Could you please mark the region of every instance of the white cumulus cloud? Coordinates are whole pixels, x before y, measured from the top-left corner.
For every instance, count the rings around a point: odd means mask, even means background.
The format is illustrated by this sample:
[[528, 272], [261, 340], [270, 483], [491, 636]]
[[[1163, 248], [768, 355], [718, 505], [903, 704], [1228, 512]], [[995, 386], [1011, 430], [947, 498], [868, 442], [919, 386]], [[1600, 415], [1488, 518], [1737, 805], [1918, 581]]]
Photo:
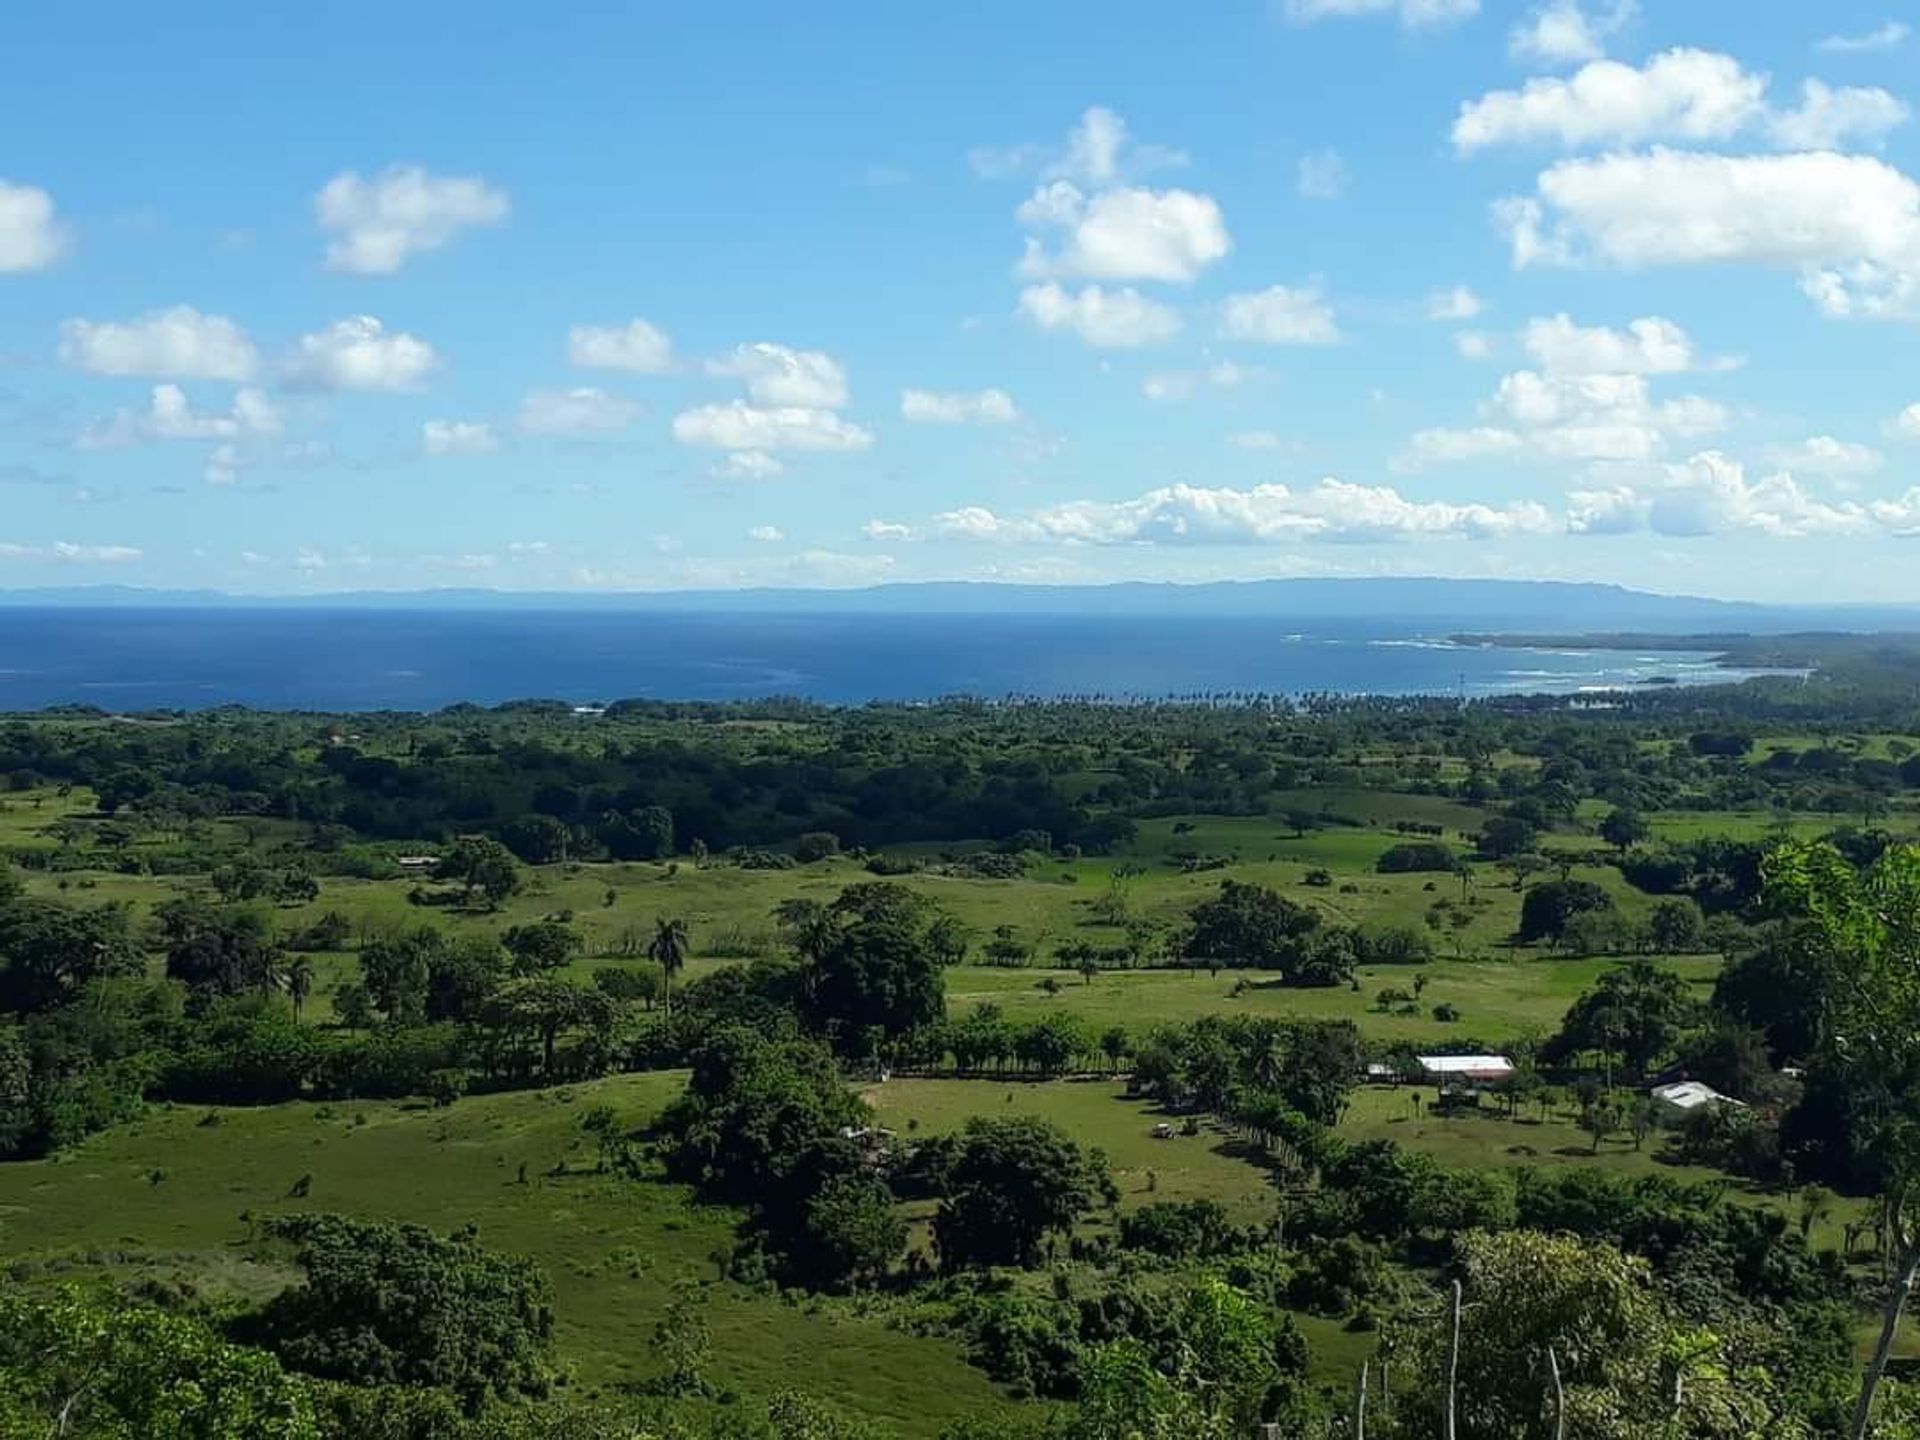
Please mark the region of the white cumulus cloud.
[[750, 528], [747, 532], [747, 538], [757, 543], [779, 543], [785, 540], [784, 532], [777, 527], [770, 525], [761, 525]]
[[1229, 295], [1222, 304], [1220, 333], [1230, 339], [1276, 345], [1323, 345], [1335, 343], [1341, 338], [1333, 310], [1317, 286], [1292, 287], [1276, 285], [1260, 292]]
[[1575, 534], [1617, 534], [1639, 529], [1681, 538], [1744, 532], [1783, 538], [1861, 533], [1872, 528], [1874, 517], [1868, 508], [1852, 502], [1830, 503], [1811, 494], [1786, 470], [1749, 480], [1743, 465], [1720, 452], [1708, 451], [1660, 468], [1651, 480], [1604, 490], [1575, 491], [1571, 498], [1567, 526]]
[[1910, 118], [1909, 106], [1887, 91], [1876, 87], [1830, 87], [1815, 78], [1804, 81], [1800, 106], [1773, 114], [1768, 123], [1770, 136], [1779, 148], [1797, 150], [1831, 150], [1853, 143], [1876, 143]]
[[1572, 148], [1596, 145], [1628, 145], [1661, 139], [1700, 141], [1727, 139], [1763, 117], [1767, 77], [1746, 72], [1737, 60], [1722, 54], [1682, 48], [1660, 53], [1638, 68], [1611, 60], [1593, 60], [1568, 78], [1536, 77], [1517, 91], [1495, 91], [1464, 104], [1452, 130], [1453, 144], [1464, 153], [1494, 145], [1545, 142]]
[[1019, 420], [1019, 412], [1011, 396], [996, 387], [975, 392], [939, 392], [909, 388], [901, 393], [901, 416], [908, 421], [953, 425], [964, 424], [1009, 424]]
[[640, 407], [633, 401], [613, 395], [597, 387], [577, 387], [564, 390], [536, 390], [524, 396], [515, 423], [521, 431], [530, 434], [580, 438], [611, 435], [626, 429], [640, 413]]
[[108, 419], [88, 427], [78, 441], [83, 449], [117, 449], [157, 441], [231, 440], [253, 436], [269, 436], [281, 433], [282, 419], [268, 397], [258, 389], [242, 388], [235, 392], [229, 410], [223, 413], [196, 411], [180, 386], [169, 383], [153, 386], [146, 411], [118, 410]]
[[1517, 59], [1548, 64], [1576, 64], [1601, 58], [1605, 52], [1604, 41], [1625, 27], [1638, 12], [1634, 0], [1615, 0], [1609, 7], [1589, 15], [1576, 0], [1554, 0], [1536, 9], [1509, 33], [1508, 52]]
[[391, 275], [415, 256], [445, 247], [464, 229], [501, 223], [509, 211], [508, 195], [477, 177], [436, 176], [417, 166], [395, 166], [370, 179], [349, 170], [333, 178], [315, 195], [315, 213], [322, 230], [334, 237], [327, 247], [326, 262], [329, 269], [365, 275]]
[[1815, 435], [1795, 444], [1779, 446], [1769, 452], [1769, 460], [1789, 471], [1835, 480], [1853, 479], [1873, 473], [1882, 467], [1885, 457], [1872, 446], [1827, 435]]
[[1018, 313], [1043, 330], [1072, 332], [1089, 345], [1099, 348], [1138, 348], [1164, 343], [1183, 328], [1179, 314], [1171, 307], [1142, 295], [1131, 287], [1108, 290], [1094, 284], [1071, 292], [1054, 282], [1024, 288], [1019, 298]]
[[1424, 318], [1436, 322], [1456, 322], [1474, 319], [1483, 313], [1484, 305], [1478, 295], [1466, 285], [1457, 285], [1429, 294], [1423, 304]]
[[1039, 233], [1060, 232], [1059, 249], [1050, 253], [1044, 241], [1031, 233], [1019, 271], [1029, 279], [1076, 278], [1099, 280], [1151, 280], [1187, 284], [1230, 251], [1231, 242], [1220, 207], [1210, 196], [1180, 189], [1156, 190], [1138, 187], [1118, 187], [1087, 193], [1070, 180], [1058, 180], [1041, 186], [1015, 213], [1024, 226]]
[[664, 332], [643, 318], [636, 317], [621, 327], [574, 326], [569, 330], [568, 350], [570, 362], [578, 368], [610, 369], [643, 374], [661, 373], [671, 369], [673, 360], [671, 340]]
[[785, 473], [786, 467], [777, 457], [760, 450], [733, 450], [724, 455], [713, 467], [711, 473], [715, 478], [728, 479], [763, 480], [776, 478]]
[[490, 422], [441, 419], [429, 419], [422, 426], [422, 448], [424, 453], [432, 456], [491, 454], [499, 448], [499, 442]]
[[1530, 500], [1502, 506], [1407, 499], [1393, 488], [1361, 485], [1330, 478], [1298, 492], [1283, 484], [1266, 484], [1244, 490], [1176, 484], [1123, 501], [1073, 501], [1013, 516], [1002, 516], [983, 506], [966, 506], [934, 516], [935, 529], [949, 538], [1018, 543], [1046, 542], [1097, 545], [1256, 545], [1310, 541], [1360, 543], [1416, 537], [1481, 539], [1548, 533], [1556, 527], [1546, 508]]
[[286, 382], [298, 388], [331, 391], [402, 391], [416, 388], [439, 363], [432, 345], [407, 333], [389, 333], [378, 318], [362, 315], [342, 319], [327, 328], [301, 337], [285, 368]]
[[800, 406], [757, 406], [741, 401], [695, 407], [673, 417], [672, 435], [682, 444], [743, 451], [856, 451], [868, 448], [874, 440], [870, 432], [825, 408]]
[[10, 183], [0, 178], [0, 274], [36, 271], [50, 266], [68, 251], [70, 240], [68, 229], [58, 218], [52, 197], [46, 190], [33, 186]]
[[738, 379], [744, 383], [749, 399], [759, 406], [836, 409], [847, 404], [848, 388], [845, 370], [837, 360], [821, 351], [803, 351], [767, 341], [740, 345], [727, 356], [708, 362], [709, 373]]
[[1890, 318], [1920, 313], [1920, 184], [1875, 157], [1824, 152], [1730, 156], [1656, 148], [1648, 153], [1561, 160], [1540, 175], [1534, 196], [1511, 198], [1496, 205], [1496, 215], [1507, 230], [1515, 266], [1598, 262], [1627, 268], [1743, 262], [1798, 271], [1802, 288], [1827, 315]]
[[259, 368], [259, 355], [253, 343], [235, 322], [223, 316], [203, 314], [189, 306], [181, 305], [122, 322], [69, 319], [61, 324], [60, 357], [64, 363], [93, 374], [245, 382], [254, 378]]
[[1462, 428], [1431, 428], [1415, 432], [1395, 467], [1416, 470], [1428, 465], [1504, 457], [1565, 461], [1650, 461], [1667, 453], [1674, 442], [1702, 437], [1725, 427], [1728, 418], [1724, 407], [1697, 395], [1656, 402], [1644, 375], [1620, 373], [1553, 374], [1527, 370], [1506, 374], [1483, 409], [1480, 424]]
[[1522, 331], [1521, 344], [1530, 358], [1543, 370], [1552, 374], [1585, 375], [1613, 373], [1646, 375], [1682, 373], [1698, 367], [1692, 340], [1680, 326], [1662, 317], [1642, 317], [1629, 322], [1623, 329], [1579, 326], [1565, 313], [1553, 316], [1530, 320]]
[[1889, 19], [1872, 30], [1854, 34], [1837, 34], [1828, 36], [1817, 42], [1816, 49], [1829, 53], [1852, 54], [1890, 50], [1902, 46], [1912, 33], [1912, 27], [1906, 22]]
[[1920, 401], [1904, 408], [1900, 413], [1887, 423], [1886, 427], [1889, 434], [1904, 440], [1920, 441]]

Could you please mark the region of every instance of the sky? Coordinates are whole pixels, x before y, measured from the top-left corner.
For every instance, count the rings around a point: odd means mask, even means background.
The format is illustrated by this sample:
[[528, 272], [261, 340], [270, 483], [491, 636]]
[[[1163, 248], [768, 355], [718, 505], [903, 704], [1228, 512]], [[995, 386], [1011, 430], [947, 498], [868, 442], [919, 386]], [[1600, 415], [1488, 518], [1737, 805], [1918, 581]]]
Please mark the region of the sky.
[[0, 588], [112, 584], [286, 594], [375, 589], [647, 590], [962, 579], [1062, 583], [1396, 574], [1606, 580], [1658, 591], [1763, 600], [1920, 602], [1920, 86], [1920, 13], [1911, 4], [1729, 0], [1221, 0], [1217, 3], [731, 4], [28, 4], [0, 9]]

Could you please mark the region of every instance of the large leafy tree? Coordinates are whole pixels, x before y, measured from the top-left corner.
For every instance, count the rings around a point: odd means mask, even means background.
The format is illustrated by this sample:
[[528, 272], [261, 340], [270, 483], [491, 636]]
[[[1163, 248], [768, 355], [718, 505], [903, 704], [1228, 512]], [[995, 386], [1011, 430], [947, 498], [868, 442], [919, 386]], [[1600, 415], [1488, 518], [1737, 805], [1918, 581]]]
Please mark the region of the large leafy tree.
[[1522, 1230], [1503, 1233], [1467, 1232], [1456, 1242], [1462, 1288], [1457, 1363], [1449, 1363], [1454, 1337], [1447, 1312], [1410, 1319], [1390, 1334], [1385, 1349], [1396, 1374], [1412, 1374], [1412, 1390], [1396, 1397], [1394, 1436], [1438, 1436], [1450, 1404], [1456, 1422], [1443, 1430], [1466, 1440], [1544, 1440], [1561, 1433], [1573, 1440], [1643, 1440], [1650, 1436], [1685, 1436], [1692, 1440], [1745, 1440], [1749, 1436], [1794, 1437], [1806, 1434], [1795, 1421], [1771, 1408], [1766, 1386], [1736, 1372], [1729, 1346], [1711, 1330], [1690, 1325], [1670, 1311], [1646, 1262], [1603, 1243]]
[[1559, 1063], [1584, 1052], [1618, 1054], [1629, 1070], [1641, 1075], [1672, 1050], [1699, 1016], [1699, 1007], [1681, 976], [1641, 959], [1605, 972], [1570, 1008], [1559, 1031], [1541, 1053], [1549, 1063]]
[[1184, 956], [1214, 968], [1258, 968], [1278, 971], [1289, 984], [1334, 984], [1351, 970], [1350, 952], [1343, 959], [1339, 947], [1322, 934], [1320, 912], [1289, 900], [1270, 887], [1229, 880], [1223, 882], [1217, 895], [1194, 906], [1182, 948]]
[[193, 898], [183, 897], [157, 906], [154, 912], [166, 954], [167, 976], [186, 985], [199, 1006], [217, 998], [277, 988], [283, 952], [267, 916], [252, 909], [218, 909]]
[[1809, 1066], [1808, 1099], [1824, 1092], [1845, 1115], [1855, 1174], [1877, 1187], [1896, 1256], [1880, 1336], [1862, 1378], [1851, 1433], [1862, 1440], [1869, 1432], [1875, 1395], [1920, 1266], [1920, 845], [1892, 845], [1863, 873], [1830, 844], [1786, 843], [1772, 851], [1765, 866], [1766, 896], [1780, 909], [1810, 917], [1827, 942], [1834, 968], [1823, 1034]]
[[0, 1436], [88, 1436], [111, 1440], [175, 1437], [179, 1440], [314, 1440], [319, 1434], [306, 1387], [266, 1352], [230, 1344], [198, 1319], [149, 1307], [112, 1304], [69, 1291], [46, 1297], [0, 1293]]
[[547, 1280], [530, 1262], [493, 1253], [481, 1247], [470, 1232], [441, 1237], [422, 1227], [321, 1214], [289, 1214], [266, 1220], [262, 1237], [289, 1244], [306, 1283], [283, 1292], [262, 1311], [258, 1323], [261, 1335], [288, 1365], [312, 1374], [362, 1384], [391, 1383], [442, 1387], [475, 1409], [490, 1396], [543, 1392], [552, 1372], [547, 1354], [554, 1320]]
[[991, 1118], [975, 1116], [957, 1139], [942, 1176], [945, 1195], [933, 1223], [942, 1264], [949, 1269], [994, 1265], [1031, 1266], [1037, 1262], [1047, 1235], [1065, 1232], [1098, 1205], [1117, 1199], [1103, 1153], [1085, 1150], [1053, 1125], [1034, 1117]]
[[9, 900], [0, 892], [0, 1011], [37, 1012], [68, 1003], [92, 980], [139, 974], [144, 959], [122, 908], [111, 906], [79, 908], [43, 900], [16, 898]]

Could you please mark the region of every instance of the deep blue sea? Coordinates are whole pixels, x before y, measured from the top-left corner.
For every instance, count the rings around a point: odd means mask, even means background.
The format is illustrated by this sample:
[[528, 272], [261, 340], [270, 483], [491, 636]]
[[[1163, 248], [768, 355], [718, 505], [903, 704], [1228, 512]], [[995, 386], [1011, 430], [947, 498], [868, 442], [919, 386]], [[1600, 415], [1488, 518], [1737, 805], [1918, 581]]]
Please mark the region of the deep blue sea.
[[425, 709], [535, 697], [587, 702], [629, 698], [726, 700], [784, 694], [837, 703], [976, 695], [1162, 697], [1212, 692], [1417, 694], [1566, 693], [1640, 685], [1657, 676], [1694, 684], [1738, 679], [1751, 672], [1718, 668], [1708, 654], [1467, 647], [1445, 639], [1466, 624], [1313, 621], [1311, 631], [1260, 618], [878, 614], [792, 615], [743, 613], [273, 608], [0, 607], [0, 711], [78, 702], [120, 711], [240, 704], [264, 708], [334, 710]]

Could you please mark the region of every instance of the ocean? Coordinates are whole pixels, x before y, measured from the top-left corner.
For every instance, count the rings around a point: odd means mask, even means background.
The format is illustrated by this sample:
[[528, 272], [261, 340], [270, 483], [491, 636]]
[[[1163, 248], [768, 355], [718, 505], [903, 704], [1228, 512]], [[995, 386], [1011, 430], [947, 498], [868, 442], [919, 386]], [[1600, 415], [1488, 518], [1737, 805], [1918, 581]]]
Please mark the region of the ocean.
[[1465, 646], [1446, 636], [1476, 626], [1423, 616], [1419, 624], [1377, 620], [1295, 622], [1249, 617], [748, 613], [286, 608], [0, 607], [0, 711], [82, 702], [115, 711], [202, 708], [231, 703], [268, 709], [418, 710], [537, 697], [586, 703], [624, 698], [730, 700], [786, 694], [830, 703], [927, 700], [951, 695], [1156, 698], [1225, 693], [1443, 694], [1572, 693], [1666, 681], [1688, 684], [1734, 681], [1754, 672], [1719, 667], [1705, 653]]

